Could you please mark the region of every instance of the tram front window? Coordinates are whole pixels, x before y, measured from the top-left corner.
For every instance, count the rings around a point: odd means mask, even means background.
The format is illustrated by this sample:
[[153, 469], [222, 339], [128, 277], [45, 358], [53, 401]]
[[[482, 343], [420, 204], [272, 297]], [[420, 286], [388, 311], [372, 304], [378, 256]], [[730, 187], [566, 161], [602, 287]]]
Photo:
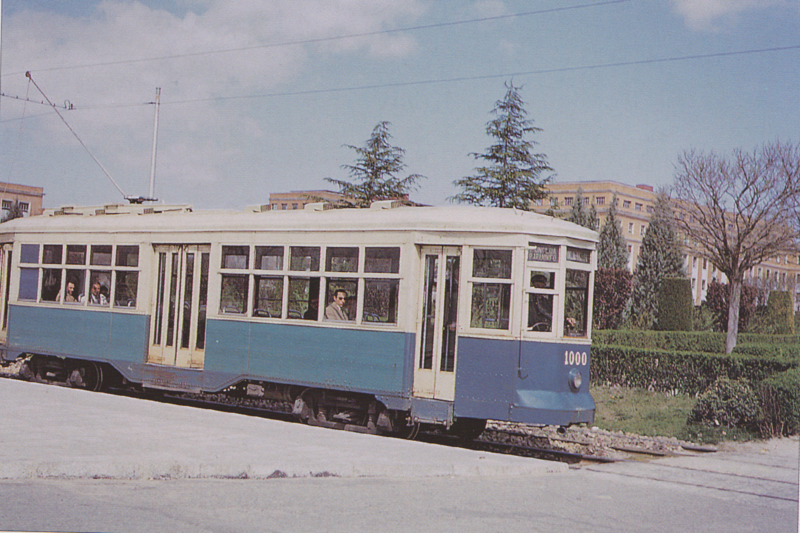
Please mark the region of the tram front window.
[[589, 281], [589, 271], [573, 270], [567, 269], [566, 275], [565, 313], [564, 318], [564, 336], [585, 337], [587, 334], [588, 299]]

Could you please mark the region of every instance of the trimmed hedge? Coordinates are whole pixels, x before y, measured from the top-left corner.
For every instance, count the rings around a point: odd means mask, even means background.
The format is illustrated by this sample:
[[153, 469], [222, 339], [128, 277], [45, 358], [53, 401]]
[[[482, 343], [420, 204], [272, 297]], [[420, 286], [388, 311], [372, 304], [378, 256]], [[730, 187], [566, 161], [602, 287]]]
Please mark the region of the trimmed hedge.
[[[592, 346], [609, 345], [627, 346], [648, 349], [656, 349], [720, 354], [725, 352], [725, 333], [699, 332], [619, 330], [595, 330], [592, 334]], [[738, 335], [738, 343], [733, 353], [746, 353], [757, 355], [752, 345], [770, 346], [780, 346], [789, 354], [800, 354], [800, 335], [784, 335], [778, 336], [762, 334], [742, 334]], [[773, 348], [765, 348], [765, 355], [771, 355]]]
[[735, 353], [728, 355], [716, 353], [704, 353], [684, 351], [637, 348], [615, 345], [592, 345], [592, 380], [597, 383], [606, 383], [663, 392], [676, 392], [695, 395], [703, 392], [720, 377], [726, 377], [730, 379], [746, 379], [753, 383], [760, 382], [771, 376], [796, 367], [796, 357], [770, 358]]
[[760, 427], [761, 435], [774, 436], [786, 436], [800, 433], [800, 367], [792, 369], [769, 377], [763, 381], [759, 393], [763, 414], [763, 418]]

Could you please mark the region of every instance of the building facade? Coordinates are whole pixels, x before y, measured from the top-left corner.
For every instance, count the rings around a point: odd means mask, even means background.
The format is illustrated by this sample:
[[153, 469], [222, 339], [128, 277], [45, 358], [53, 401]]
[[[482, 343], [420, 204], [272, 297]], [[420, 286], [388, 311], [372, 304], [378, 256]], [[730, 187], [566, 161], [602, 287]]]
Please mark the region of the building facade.
[[[624, 236], [628, 244], [629, 258], [628, 268], [633, 272], [641, 250], [642, 240], [655, 204], [657, 194], [651, 185], [634, 186], [611, 181], [587, 181], [553, 183], [546, 185], [549, 197], [534, 203], [533, 210], [542, 213], [552, 209], [556, 214], [564, 215], [570, 211], [577, 200], [579, 187], [586, 208], [595, 207], [600, 227], [604, 222], [615, 193], [617, 197], [617, 217], [621, 223]], [[752, 268], [745, 277], [745, 282], [762, 289], [789, 291], [793, 296], [795, 311], [800, 311], [800, 252], [787, 252], [776, 256]], [[691, 281], [694, 304], [698, 305], [705, 300], [707, 289], [712, 281], [727, 282], [725, 276], [685, 239], [684, 246], [686, 272]]]
[[325, 190], [313, 190], [309, 191], [293, 191], [287, 192], [271, 193], [269, 197], [269, 205], [271, 210], [302, 210], [306, 204], [311, 203], [323, 202], [338, 203], [344, 201], [345, 197], [342, 193]]
[[0, 182], [0, 207], [2, 210], [2, 219], [5, 219], [13, 209], [15, 203], [19, 202], [19, 206], [24, 216], [33, 216], [42, 214], [43, 210], [43, 199], [44, 193], [42, 187], [36, 187], [18, 184]]

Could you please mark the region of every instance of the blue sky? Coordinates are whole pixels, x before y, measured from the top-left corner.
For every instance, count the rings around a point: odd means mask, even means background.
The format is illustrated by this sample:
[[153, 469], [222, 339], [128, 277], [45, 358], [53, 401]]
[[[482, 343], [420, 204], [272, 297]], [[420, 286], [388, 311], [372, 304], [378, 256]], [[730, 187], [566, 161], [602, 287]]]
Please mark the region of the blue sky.
[[56, 114], [45, 106], [12, 98], [44, 99], [24, 75], [27, 70], [51, 101], [75, 106], [61, 115], [128, 196], [148, 194], [155, 88], [162, 88], [155, 197], [166, 203], [189, 203], [198, 208], [237, 208], [266, 202], [270, 192], [333, 187], [324, 178], [349, 179], [340, 165], [354, 163], [355, 153], [343, 145], [363, 145], [378, 122], [389, 121], [394, 144], [406, 150], [407, 172], [427, 175], [411, 198], [439, 206], [457, 191], [451, 182], [472, 173], [478, 162], [468, 154], [483, 151], [492, 143], [484, 128], [507, 80], [519, 86], [530, 118], [544, 131], [532, 136], [555, 170], [557, 181], [613, 180], [633, 184], [669, 185], [678, 155], [687, 148], [727, 153], [734, 148], [752, 149], [769, 140], [800, 142], [800, 7], [791, 0], [558, 0], [505, 1], [277, 0], [187, 0], [134, 2], [127, 0], [3, 0], [0, 112], [0, 180], [45, 187], [45, 206], [122, 202], [122, 196]]

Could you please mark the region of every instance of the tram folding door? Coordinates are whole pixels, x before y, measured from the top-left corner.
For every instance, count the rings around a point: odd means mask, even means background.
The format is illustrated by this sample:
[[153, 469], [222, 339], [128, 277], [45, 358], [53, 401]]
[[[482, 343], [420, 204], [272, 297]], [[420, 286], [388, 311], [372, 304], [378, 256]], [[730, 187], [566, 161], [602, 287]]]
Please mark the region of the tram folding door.
[[156, 279], [156, 290], [152, 311], [151, 342], [148, 355], [148, 363], [160, 364], [186, 368], [202, 369], [204, 362], [206, 311], [208, 284], [210, 245], [157, 245], [156, 249], [158, 269]]
[[0, 244], [0, 325], [0, 342], [5, 343], [7, 338], [8, 309], [10, 294], [10, 284], [12, 257], [12, 250], [13, 244]]
[[448, 401], [454, 401], [457, 333], [458, 329], [458, 316], [461, 250], [457, 247], [424, 246], [420, 249], [422, 262], [421, 268], [422, 294], [419, 311], [416, 359], [414, 378], [414, 396], [432, 398]]

